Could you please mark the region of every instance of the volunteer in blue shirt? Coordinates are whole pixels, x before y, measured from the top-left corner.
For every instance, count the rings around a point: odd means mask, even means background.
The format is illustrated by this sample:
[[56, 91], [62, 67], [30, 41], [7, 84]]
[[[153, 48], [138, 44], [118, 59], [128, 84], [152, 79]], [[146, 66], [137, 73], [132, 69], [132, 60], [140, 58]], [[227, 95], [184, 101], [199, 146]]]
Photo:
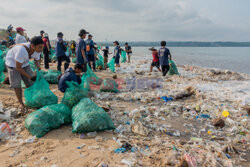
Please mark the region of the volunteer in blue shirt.
[[58, 84], [58, 89], [62, 92], [64, 93], [68, 87], [66, 83], [66, 81], [70, 81], [69, 82], [73, 81], [79, 84], [81, 84], [81, 79], [78, 75], [82, 72], [83, 68], [82, 70], [82, 65], [80, 64], [75, 64], [74, 69], [70, 68], [68, 68], [60, 78]]
[[77, 64], [81, 64], [83, 69], [83, 72], [86, 72], [87, 68], [86, 69], [86, 65], [88, 62], [86, 55], [86, 44], [84, 40], [86, 38], [86, 34], [88, 34], [88, 32], [86, 30], [82, 29], [81, 29], [79, 33], [79, 37], [81, 37], [77, 40], [76, 45], [76, 58], [77, 58], [76, 62]]
[[115, 47], [114, 50], [114, 55], [116, 67], [120, 67], [120, 49], [119, 42], [118, 41], [114, 41], [113, 43]]
[[[96, 67], [95, 62], [96, 61], [95, 56], [95, 52], [94, 43], [92, 39], [93, 36], [90, 34], [89, 33], [88, 38], [85, 42], [86, 44], [86, 52], [87, 58], [90, 68], [93, 68], [93, 71], [96, 71]], [[91, 64], [92, 62], [92, 66]]]
[[70, 58], [67, 56], [66, 55], [67, 48], [64, 43], [63, 38], [63, 34], [64, 33], [60, 32], [57, 34], [57, 38], [55, 47], [55, 51], [58, 63], [57, 68], [58, 71], [61, 71], [61, 66], [63, 61], [66, 61], [64, 65], [64, 70], [66, 70], [69, 66], [70, 62]]
[[161, 48], [160, 48], [158, 53], [159, 57], [160, 64], [162, 69], [163, 76], [167, 76], [166, 75], [168, 71], [170, 66], [169, 65], [169, 60], [167, 59], [171, 59], [171, 55], [169, 50], [170, 49], [166, 48], [166, 41], [162, 41], [161, 44]]

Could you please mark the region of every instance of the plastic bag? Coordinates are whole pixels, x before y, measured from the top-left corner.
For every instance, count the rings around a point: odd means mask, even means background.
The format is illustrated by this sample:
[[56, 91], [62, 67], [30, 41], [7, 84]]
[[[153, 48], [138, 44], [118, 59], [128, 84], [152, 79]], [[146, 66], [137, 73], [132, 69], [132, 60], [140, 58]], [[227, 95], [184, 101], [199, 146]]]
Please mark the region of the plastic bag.
[[83, 98], [77, 105], [73, 107], [72, 112], [72, 125], [73, 129], [72, 132], [75, 133], [81, 133], [97, 131], [101, 131], [115, 129], [114, 125], [111, 119], [107, 113], [100, 107], [98, 106], [92, 101], [88, 98]]
[[0, 54], [0, 84], [4, 81], [5, 77], [4, 72], [3, 74], [4, 68], [4, 62], [2, 57], [1, 56]]
[[109, 79], [105, 79], [100, 87], [100, 91], [103, 92], [112, 92], [117, 93], [118, 91], [118, 84], [114, 81], [116, 80]]
[[168, 75], [179, 75], [178, 69], [177, 68], [174, 62], [175, 61], [169, 60], [169, 64], [171, 64], [169, 71], [168, 70]]
[[82, 87], [82, 86], [77, 83], [72, 81], [73, 82], [69, 82], [67, 81], [66, 83], [68, 87], [65, 92], [64, 95], [64, 96], [61, 103], [62, 103], [66, 105], [70, 108], [71, 108], [79, 102], [82, 98], [87, 97], [88, 97], [88, 90], [87, 90], [83, 88]]
[[110, 62], [108, 64], [109, 70], [114, 73], [115, 73], [115, 58], [112, 58]]
[[5, 140], [9, 138], [11, 135], [11, 131], [12, 131], [8, 124], [9, 123], [4, 122], [6, 123], [2, 123], [0, 126], [0, 138], [1, 140]]
[[28, 115], [28, 116], [25, 120], [25, 126], [28, 131], [34, 136], [39, 137], [39, 138], [43, 136], [48, 132], [53, 129], [59, 128], [62, 124], [67, 124], [71, 122], [71, 111], [66, 105], [62, 104], [54, 104], [56, 105], [52, 105], [46, 106]]
[[56, 104], [58, 101], [58, 99], [56, 95], [52, 93], [50, 89], [49, 90], [49, 85], [47, 81], [43, 78], [39, 71], [37, 69], [37, 75], [35, 83], [30, 87], [26, 89], [25, 88], [24, 94], [25, 100], [25, 104], [29, 107], [40, 108], [44, 106], [52, 104]]
[[82, 81], [82, 85], [85, 87], [83, 88], [90, 89], [90, 87], [89, 83], [96, 85], [101, 85], [102, 81], [102, 79], [101, 79], [95, 75], [95, 74], [91, 69], [88, 64], [87, 66], [87, 70], [83, 75], [81, 79]]
[[101, 69], [104, 69], [104, 60], [102, 56], [98, 53], [98, 60], [96, 61], [96, 65], [97, 67], [101, 67]]
[[57, 84], [58, 82], [58, 78], [60, 74], [61, 76], [61, 72], [56, 70], [47, 70], [49, 71], [44, 74], [43, 75], [44, 78], [48, 83], [53, 84]]
[[77, 62], [77, 58], [72, 58], [72, 63], [76, 63]]
[[126, 52], [125, 51], [121, 51], [121, 56], [122, 60], [121, 58], [121, 63], [125, 63], [126, 61]]

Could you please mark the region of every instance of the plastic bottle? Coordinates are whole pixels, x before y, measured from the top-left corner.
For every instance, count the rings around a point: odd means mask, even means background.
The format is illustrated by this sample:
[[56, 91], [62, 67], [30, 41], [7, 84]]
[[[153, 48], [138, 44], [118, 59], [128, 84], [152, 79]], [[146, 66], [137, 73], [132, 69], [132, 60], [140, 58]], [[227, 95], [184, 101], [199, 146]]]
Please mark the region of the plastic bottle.
[[88, 134], [87, 132], [87, 137], [92, 138], [96, 137], [97, 136], [97, 132], [89, 132]]
[[2, 123], [0, 126], [0, 138], [1, 140], [5, 140], [9, 138], [11, 135], [11, 129], [8, 124], [9, 123]]

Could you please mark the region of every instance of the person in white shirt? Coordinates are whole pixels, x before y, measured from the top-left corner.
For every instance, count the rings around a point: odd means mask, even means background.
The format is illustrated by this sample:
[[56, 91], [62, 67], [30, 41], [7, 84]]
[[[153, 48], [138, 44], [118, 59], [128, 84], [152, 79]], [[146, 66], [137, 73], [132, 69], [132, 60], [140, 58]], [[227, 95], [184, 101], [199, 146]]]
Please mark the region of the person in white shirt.
[[26, 30], [21, 27], [17, 27], [16, 29], [17, 33], [15, 41], [16, 44], [25, 43], [27, 42], [26, 38], [24, 36], [24, 31]]
[[16, 95], [21, 106], [21, 111], [25, 111], [25, 107], [23, 102], [22, 99], [22, 95], [21, 80], [23, 80], [26, 86], [26, 87], [30, 87], [32, 85], [36, 78], [36, 76], [33, 76], [33, 72], [30, 67], [29, 62], [30, 59], [34, 59], [36, 65], [39, 70], [40, 68], [40, 55], [43, 49], [43, 45], [44, 45], [42, 38], [38, 36], [36, 36], [32, 38], [30, 43], [26, 43], [14, 45], [8, 52], [6, 56], [6, 64], [8, 71], [9, 79], [11, 88], [14, 88], [15, 92]]

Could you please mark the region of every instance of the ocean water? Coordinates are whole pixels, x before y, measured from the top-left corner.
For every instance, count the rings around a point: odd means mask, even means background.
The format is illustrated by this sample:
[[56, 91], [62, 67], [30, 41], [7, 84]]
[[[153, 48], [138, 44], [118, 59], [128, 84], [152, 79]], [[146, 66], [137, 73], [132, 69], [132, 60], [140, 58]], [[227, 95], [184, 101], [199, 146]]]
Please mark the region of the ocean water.
[[[237, 72], [240, 72], [250, 74], [250, 47], [168, 47], [172, 55], [172, 59], [176, 62], [177, 65], [191, 65], [211, 68], [226, 69]], [[132, 47], [133, 55], [132, 60], [145, 60], [143, 59], [151, 60], [152, 58], [151, 52], [147, 49], [150, 47]], [[109, 51], [113, 52], [113, 47], [111, 47]], [[158, 49], [160, 48], [155, 48]]]

